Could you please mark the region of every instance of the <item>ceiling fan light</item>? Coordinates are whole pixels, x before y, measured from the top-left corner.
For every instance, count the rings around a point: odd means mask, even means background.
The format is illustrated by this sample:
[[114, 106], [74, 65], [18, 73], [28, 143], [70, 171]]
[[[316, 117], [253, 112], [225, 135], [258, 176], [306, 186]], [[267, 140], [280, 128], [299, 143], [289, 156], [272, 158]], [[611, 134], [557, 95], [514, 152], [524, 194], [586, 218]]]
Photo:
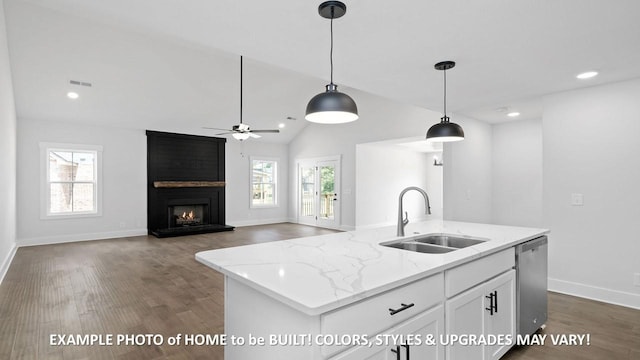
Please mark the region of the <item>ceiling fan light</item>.
[[311, 122], [325, 124], [335, 124], [352, 122], [359, 118], [356, 103], [349, 95], [339, 92], [335, 84], [327, 84], [325, 92], [317, 95], [312, 98], [307, 105], [305, 119]]
[[238, 140], [242, 141], [247, 139], [251, 136], [250, 135], [249, 133], [243, 133], [237, 132], [239, 133], [233, 133], [232, 136], [237, 140]]

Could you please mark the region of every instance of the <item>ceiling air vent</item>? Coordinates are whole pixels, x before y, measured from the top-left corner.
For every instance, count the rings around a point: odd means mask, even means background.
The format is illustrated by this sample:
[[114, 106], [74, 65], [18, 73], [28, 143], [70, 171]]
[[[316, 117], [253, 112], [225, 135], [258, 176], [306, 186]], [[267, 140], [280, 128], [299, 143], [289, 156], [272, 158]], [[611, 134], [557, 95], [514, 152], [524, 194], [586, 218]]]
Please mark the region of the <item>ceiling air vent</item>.
[[74, 80], [70, 80], [70, 84], [82, 86], [91, 87], [92, 85], [91, 83], [87, 82], [83, 82]]

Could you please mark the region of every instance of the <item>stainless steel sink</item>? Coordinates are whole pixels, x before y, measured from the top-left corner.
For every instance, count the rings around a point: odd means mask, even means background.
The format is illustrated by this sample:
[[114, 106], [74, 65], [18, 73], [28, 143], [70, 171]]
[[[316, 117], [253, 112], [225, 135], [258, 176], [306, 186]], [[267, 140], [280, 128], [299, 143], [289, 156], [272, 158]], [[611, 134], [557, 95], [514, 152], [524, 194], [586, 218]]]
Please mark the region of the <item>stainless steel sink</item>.
[[432, 235], [434, 234], [414, 237], [406, 239], [398, 240], [386, 243], [381, 243], [381, 245], [394, 248], [416, 252], [425, 253], [438, 254], [445, 253], [482, 243], [488, 239], [483, 239], [462, 237], [452, 236], [444, 234]]
[[383, 245], [385, 246], [400, 249], [423, 253], [445, 253], [456, 250], [455, 248], [434, 245], [417, 242], [409, 241], [402, 241]]
[[446, 235], [427, 235], [429, 236], [419, 237], [411, 240], [413, 241], [421, 243], [438, 245], [448, 247], [457, 248], [455, 249], [463, 248], [481, 243], [485, 241], [480, 239], [470, 238], [457, 237]]

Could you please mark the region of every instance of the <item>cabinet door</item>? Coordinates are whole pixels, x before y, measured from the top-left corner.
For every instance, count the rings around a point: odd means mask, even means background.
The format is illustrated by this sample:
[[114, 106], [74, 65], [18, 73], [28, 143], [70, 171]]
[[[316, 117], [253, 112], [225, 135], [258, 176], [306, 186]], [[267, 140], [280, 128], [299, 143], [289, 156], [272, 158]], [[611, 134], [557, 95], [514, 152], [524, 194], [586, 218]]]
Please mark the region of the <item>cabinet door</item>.
[[[440, 305], [435, 308], [417, 317], [416, 323], [408, 324], [398, 330], [399, 333], [406, 334], [413, 334], [418, 335], [422, 342], [420, 345], [410, 345], [407, 347], [401, 347], [401, 360], [408, 360], [412, 359], [417, 360], [423, 359], [438, 360], [445, 360], [445, 355], [444, 346], [440, 345], [439, 338], [444, 332], [444, 306]], [[433, 344], [425, 343], [429, 335], [433, 341]], [[391, 359], [396, 360], [397, 357]]]
[[[515, 275], [515, 270], [512, 270], [486, 283], [487, 294], [495, 293], [494, 308], [493, 314], [489, 311], [485, 311], [485, 334], [491, 334], [504, 337], [509, 336], [515, 339]], [[494, 345], [489, 345], [485, 346], [485, 359], [498, 359], [508, 351], [511, 346], [501, 345], [506, 341], [501, 341]]]
[[[444, 360], [444, 347], [440, 345], [438, 340], [444, 329], [444, 309], [442, 305], [439, 305], [402, 323], [395, 327], [378, 335], [407, 335], [411, 334], [416, 335], [415, 339], [420, 339], [420, 344], [415, 343], [401, 346], [392, 344], [375, 345], [376, 341], [379, 337], [375, 336], [369, 339], [374, 345], [370, 347], [362, 346], [348, 350], [331, 358], [331, 360], [360, 360], [364, 359], [371, 360], [408, 360], [412, 359], [417, 360], [425, 359], [436, 360]], [[435, 340], [435, 345], [425, 344], [425, 340], [429, 334]]]
[[[446, 306], [446, 332], [447, 336], [443, 340], [444, 343], [448, 343], [453, 339], [452, 335], [463, 336], [475, 335], [478, 336], [484, 334], [484, 329], [485, 307], [488, 307], [489, 302], [485, 297], [485, 288], [482, 284], [460, 294], [447, 301]], [[453, 343], [446, 346], [447, 359], [452, 360], [482, 360], [484, 351], [482, 346], [461, 345], [460, 343]]]

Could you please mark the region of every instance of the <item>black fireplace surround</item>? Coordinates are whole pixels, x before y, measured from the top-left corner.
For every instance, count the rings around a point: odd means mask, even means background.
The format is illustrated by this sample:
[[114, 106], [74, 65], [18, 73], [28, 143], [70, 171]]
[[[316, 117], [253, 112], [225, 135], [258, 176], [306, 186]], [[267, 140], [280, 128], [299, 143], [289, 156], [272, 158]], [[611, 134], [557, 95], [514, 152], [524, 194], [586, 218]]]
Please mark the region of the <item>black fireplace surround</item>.
[[234, 230], [231, 226], [225, 225], [225, 170], [224, 155], [226, 139], [210, 137], [150, 131], [146, 131], [147, 138], [148, 216], [148, 233], [157, 237], [166, 237]]

